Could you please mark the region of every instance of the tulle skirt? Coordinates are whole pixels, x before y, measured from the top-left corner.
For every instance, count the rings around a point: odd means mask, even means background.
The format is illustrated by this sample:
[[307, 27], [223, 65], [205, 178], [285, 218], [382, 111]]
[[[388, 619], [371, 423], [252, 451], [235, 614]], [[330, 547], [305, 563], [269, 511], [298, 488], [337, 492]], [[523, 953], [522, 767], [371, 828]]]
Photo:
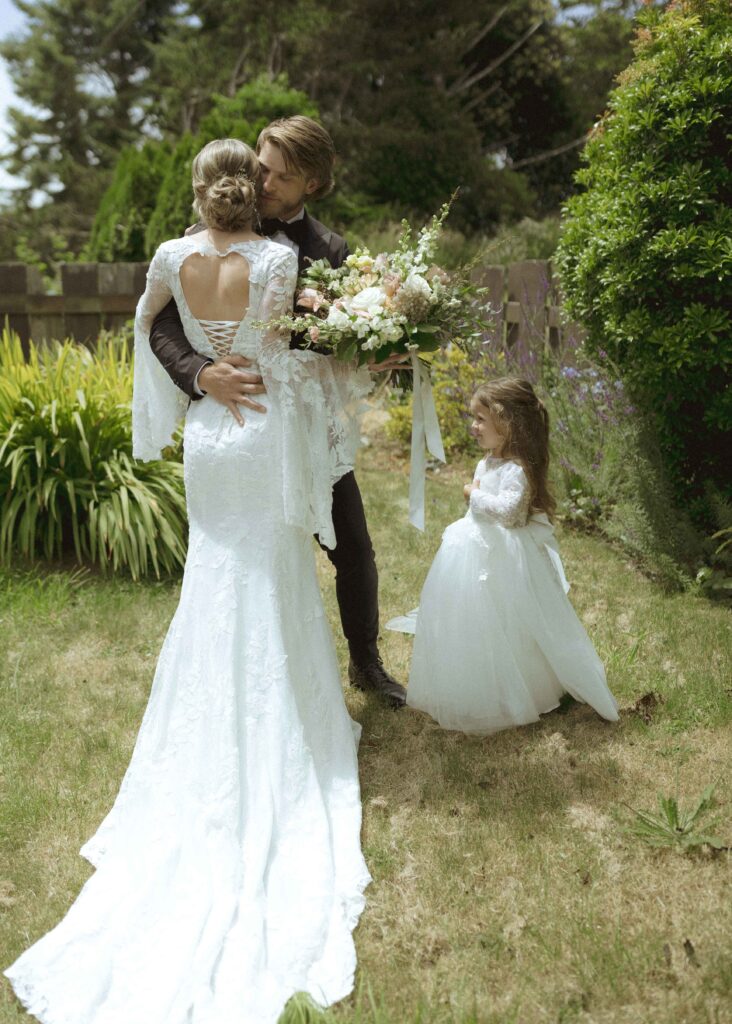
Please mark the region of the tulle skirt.
[[566, 595], [563, 572], [553, 540], [553, 532], [545, 516], [529, 522], [526, 527], [510, 529], [478, 519], [469, 511], [464, 518], [448, 526], [425, 582], [416, 619], [416, 634], [407, 697], [408, 706], [427, 712], [444, 727], [470, 733], [484, 734], [537, 721], [540, 715], [555, 708], [564, 692], [592, 706], [604, 719], [617, 720], [617, 704], [607, 686], [603, 665]]

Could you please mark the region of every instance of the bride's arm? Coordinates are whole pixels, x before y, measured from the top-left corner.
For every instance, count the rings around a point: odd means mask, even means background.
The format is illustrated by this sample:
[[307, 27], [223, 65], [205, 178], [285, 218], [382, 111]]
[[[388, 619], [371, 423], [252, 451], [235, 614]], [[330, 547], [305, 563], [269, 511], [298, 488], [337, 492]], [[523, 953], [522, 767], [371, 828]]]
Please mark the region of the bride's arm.
[[151, 351], [149, 333], [154, 318], [172, 298], [170, 279], [165, 267], [165, 250], [161, 247], [156, 251], [148, 270], [146, 288], [138, 303], [135, 316], [135, 342], [134, 383], [132, 407], [133, 455], [146, 461], [160, 458], [163, 449], [172, 443], [173, 436], [188, 404], [187, 396], [175, 386]]
[[[285, 516], [287, 522], [317, 534], [324, 545], [331, 548], [336, 545], [331, 513], [333, 484], [353, 468], [360, 437], [357, 406], [371, 387], [368, 371], [358, 371], [330, 356], [289, 348], [290, 331], [270, 327], [263, 330], [259, 358], [260, 367], [267, 390], [277, 404], [282, 433], [279, 454]], [[297, 273], [297, 261], [293, 252], [282, 252], [270, 264], [258, 318], [266, 323], [291, 313]]]
[[[293, 378], [293, 384], [315, 378], [337, 385], [343, 400], [360, 399], [372, 389], [372, 382], [368, 369], [364, 367], [357, 369], [354, 364], [344, 362], [329, 354], [324, 354], [308, 349], [289, 349], [290, 334], [288, 330], [270, 326], [263, 333], [263, 350], [269, 353], [269, 358], [276, 357], [283, 367], [287, 365]], [[259, 319], [265, 322], [272, 321], [292, 313], [298, 273], [297, 259], [294, 253], [288, 250], [271, 267], [261, 304]]]
[[165, 263], [165, 257], [161, 246], [156, 251], [150, 263], [147, 274], [145, 291], [138, 302], [135, 315], [135, 327], [148, 336], [154, 319], [172, 298], [172, 293], [167, 276], [164, 269]]

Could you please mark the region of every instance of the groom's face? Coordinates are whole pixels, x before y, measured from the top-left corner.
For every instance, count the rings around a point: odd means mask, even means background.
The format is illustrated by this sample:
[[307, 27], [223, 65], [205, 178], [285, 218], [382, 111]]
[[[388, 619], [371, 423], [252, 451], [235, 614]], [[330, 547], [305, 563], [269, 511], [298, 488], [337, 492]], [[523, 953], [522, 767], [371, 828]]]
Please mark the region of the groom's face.
[[318, 188], [318, 180], [308, 179], [294, 168], [287, 166], [279, 147], [270, 142], [265, 142], [258, 155], [262, 174], [262, 189], [259, 202], [259, 211], [262, 218], [292, 219], [302, 208], [308, 196]]

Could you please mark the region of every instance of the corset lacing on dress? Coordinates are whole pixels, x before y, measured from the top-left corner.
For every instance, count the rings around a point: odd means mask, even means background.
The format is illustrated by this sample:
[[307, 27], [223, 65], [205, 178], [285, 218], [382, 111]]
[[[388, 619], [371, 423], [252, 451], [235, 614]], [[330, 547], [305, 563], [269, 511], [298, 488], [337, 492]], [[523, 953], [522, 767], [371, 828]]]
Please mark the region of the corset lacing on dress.
[[230, 354], [233, 342], [240, 325], [240, 321], [199, 319], [200, 324], [217, 356], [222, 357]]

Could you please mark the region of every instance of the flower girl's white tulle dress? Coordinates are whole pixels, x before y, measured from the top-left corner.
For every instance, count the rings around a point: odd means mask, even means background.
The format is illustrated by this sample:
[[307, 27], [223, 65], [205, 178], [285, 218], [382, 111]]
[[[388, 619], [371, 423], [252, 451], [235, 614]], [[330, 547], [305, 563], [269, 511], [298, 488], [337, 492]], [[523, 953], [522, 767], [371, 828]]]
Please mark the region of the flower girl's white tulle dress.
[[550, 522], [544, 514], [529, 515], [529, 485], [523, 469], [513, 461], [487, 457], [478, 464], [475, 475], [481, 487], [473, 491], [465, 517], [449, 525], [427, 576], [417, 612], [386, 624], [391, 628], [416, 634], [406, 704], [428, 713], [446, 728], [481, 734], [538, 721], [539, 715], [555, 708], [564, 692], [592, 706], [607, 720], [617, 720], [617, 705], [607, 686], [603, 666], [566, 595], [567, 585]]
[[[352, 936], [369, 876], [360, 849], [361, 812], [357, 763], [357, 728], [345, 709], [335, 654], [316, 579], [312, 533], [332, 547], [331, 483], [353, 465], [358, 431], [346, 408], [367, 385], [361, 376], [311, 352], [289, 352], [288, 339], [255, 325], [290, 309], [297, 269], [294, 253], [265, 239], [229, 247], [250, 264], [250, 305], [245, 319], [237, 324], [199, 322], [191, 316], [180, 286], [179, 267], [190, 254], [218, 257], [199, 235], [164, 244], [154, 258], [136, 320], [135, 454], [155, 459], [185, 414], [184, 452], [190, 540], [179, 605], [161, 652], [150, 698], [128, 770], [113, 809], [81, 853], [97, 868], [62, 922], [22, 955], [6, 973], [27, 1009], [45, 1024], [274, 1024], [291, 994], [304, 990], [323, 1006], [344, 997], [353, 987], [355, 952]], [[241, 429], [226, 408], [207, 396], [189, 406], [148, 349], [148, 325], [173, 294], [194, 348], [214, 358], [228, 335], [227, 348], [254, 359], [267, 384], [267, 414], [248, 413]]]

